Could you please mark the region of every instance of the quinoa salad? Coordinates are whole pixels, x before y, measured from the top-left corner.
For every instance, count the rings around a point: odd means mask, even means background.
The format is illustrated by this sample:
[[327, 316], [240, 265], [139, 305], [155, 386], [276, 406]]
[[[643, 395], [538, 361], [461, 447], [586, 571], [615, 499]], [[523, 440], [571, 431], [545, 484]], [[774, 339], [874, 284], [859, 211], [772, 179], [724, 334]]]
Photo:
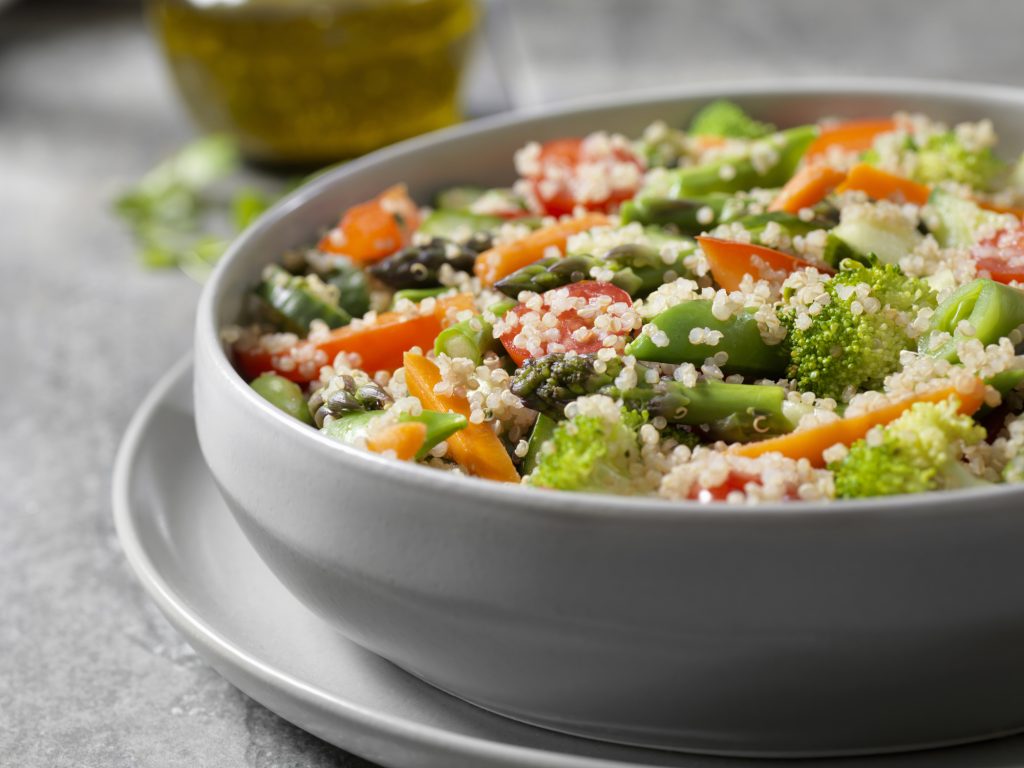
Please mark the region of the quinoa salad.
[[824, 118], [815, 124], [779, 129], [721, 100], [704, 106], [685, 127], [656, 122], [637, 137], [602, 132], [523, 146], [511, 160], [518, 180], [510, 187], [444, 189], [424, 208], [400, 183], [347, 210], [308, 247], [280, 255], [254, 287], [240, 323], [222, 330], [234, 366], [259, 395], [311, 429], [352, 447], [450, 472], [549, 489], [741, 504], [849, 499], [1024, 482], [1024, 162], [996, 152], [997, 136], [989, 120], [947, 126], [924, 115], [901, 113], [869, 119]]

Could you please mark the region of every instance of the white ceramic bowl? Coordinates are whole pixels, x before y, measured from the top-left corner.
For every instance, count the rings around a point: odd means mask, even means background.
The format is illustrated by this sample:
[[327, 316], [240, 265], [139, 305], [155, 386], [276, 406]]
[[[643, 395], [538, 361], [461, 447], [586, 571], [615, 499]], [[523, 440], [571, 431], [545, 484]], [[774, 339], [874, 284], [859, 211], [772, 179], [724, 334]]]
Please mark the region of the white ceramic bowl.
[[309, 243], [342, 209], [402, 180], [420, 201], [450, 183], [501, 184], [512, 180], [512, 152], [526, 142], [605, 129], [634, 135], [655, 118], [680, 125], [713, 95], [732, 98], [761, 118], [788, 126], [828, 115], [863, 116], [916, 109], [950, 121], [991, 117], [1010, 148], [1024, 147], [1024, 91], [974, 85], [922, 82], [848, 81], [683, 89], [482, 121], [396, 145], [338, 169], [302, 188], [263, 217], [235, 243], [205, 289], [197, 319], [195, 374], [196, 421], [203, 454], [238, 521], [269, 566], [299, 598], [355, 641], [447, 691], [490, 710], [543, 726], [602, 739], [673, 749], [745, 755], [821, 755], [896, 750], [973, 740], [1024, 729], [1024, 489], [998, 488], [846, 503], [767, 505], [751, 509], [540, 491], [457, 477], [343, 447], [282, 414], [254, 394], [232, 368], [218, 340], [218, 328], [232, 322], [261, 269], [287, 249]]

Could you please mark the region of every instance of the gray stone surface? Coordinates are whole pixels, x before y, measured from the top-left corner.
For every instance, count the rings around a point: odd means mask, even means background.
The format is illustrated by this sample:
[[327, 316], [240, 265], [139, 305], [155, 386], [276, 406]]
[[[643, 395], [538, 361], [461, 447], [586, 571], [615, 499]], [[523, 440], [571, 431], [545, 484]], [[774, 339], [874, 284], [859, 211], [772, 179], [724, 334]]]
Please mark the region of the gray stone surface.
[[[231, 687], [196, 657], [149, 603], [127, 568], [114, 537], [109, 504], [111, 465], [120, 435], [147, 389], [188, 347], [198, 286], [178, 272], [148, 273], [137, 266], [127, 237], [107, 211], [111, 195], [193, 134], [166, 82], [135, 5], [109, 2], [25, 0], [0, 14], [0, 369], [4, 381], [0, 401], [0, 764], [22, 768], [81, 767], [303, 766], [312, 768], [368, 765], [290, 726]], [[511, 0], [513, 16], [494, 26], [499, 40], [514, 40], [502, 50], [510, 91], [521, 101], [535, 102], [609, 87], [743, 75], [836, 73], [925, 74], [1015, 82], [1021, 79], [1019, 36], [1024, 6], [1018, 2], [750, 2], [697, 3], [643, 0], [639, 5], [608, 0]], [[485, 71], [474, 79], [474, 102], [481, 111], [502, 103]]]

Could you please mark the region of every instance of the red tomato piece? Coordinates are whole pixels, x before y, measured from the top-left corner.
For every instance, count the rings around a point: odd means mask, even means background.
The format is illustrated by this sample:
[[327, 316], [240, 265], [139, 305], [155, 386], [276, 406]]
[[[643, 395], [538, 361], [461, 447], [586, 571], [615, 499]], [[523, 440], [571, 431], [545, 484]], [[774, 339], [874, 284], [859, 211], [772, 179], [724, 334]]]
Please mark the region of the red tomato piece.
[[318, 245], [319, 250], [346, 255], [358, 264], [366, 265], [388, 256], [408, 244], [420, 221], [419, 209], [408, 195], [405, 184], [398, 184], [388, 189], [374, 199], [354, 206], [345, 212], [338, 225], [324, 236]]
[[624, 201], [634, 197], [642, 180], [643, 162], [626, 144], [604, 134], [593, 134], [585, 139], [575, 138], [559, 139], [542, 144], [537, 162], [522, 175], [529, 181], [533, 195], [545, 214], [559, 216], [572, 213], [578, 205], [591, 211], [608, 212]]
[[1013, 228], [1000, 231], [992, 237], [977, 243], [970, 252], [976, 262], [978, 269], [989, 272], [992, 279], [1005, 284], [1014, 281], [1024, 282], [1024, 228]]
[[[706, 488], [695, 485], [691, 488], [688, 498], [703, 503], [719, 501], [725, 501], [731, 491], [743, 491], [748, 483], [760, 484], [760, 477], [756, 475], [733, 470], [722, 483], [712, 488]], [[797, 498], [792, 489], [788, 489], [782, 500], [789, 500]]]
[[[583, 281], [545, 292], [542, 297], [543, 307], [539, 313], [522, 303], [510, 310], [520, 321], [502, 335], [501, 340], [509, 355], [518, 365], [522, 365], [527, 359], [556, 351], [568, 351], [584, 354], [596, 352], [605, 346], [603, 333], [594, 330], [595, 320], [609, 305], [621, 303], [631, 307], [632, 302], [627, 292], [609, 283], [590, 281]], [[557, 311], [555, 325], [549, 329], [542, 321], [543, 316], [552, 311]], [[626, 340], [624, 336], [614, 347], [621, 350]], [[608, 297], [609, 301], [603, 301], [598, 297]], [[521, 333], [527, 338], [517, 340]], [[568, 305], [560, 310], [558, 305]]]

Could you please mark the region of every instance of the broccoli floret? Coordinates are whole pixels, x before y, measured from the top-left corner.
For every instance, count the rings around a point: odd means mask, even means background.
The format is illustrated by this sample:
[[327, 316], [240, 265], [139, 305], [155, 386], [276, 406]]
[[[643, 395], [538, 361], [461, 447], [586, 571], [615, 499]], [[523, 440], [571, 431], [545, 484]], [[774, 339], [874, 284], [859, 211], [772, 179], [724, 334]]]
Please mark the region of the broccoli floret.
[[512, 377], [511, 391], [529, 407], [556, 419], [564, 418], [565, 407], [571, 402], [582, 396], [601, 394], [618, 397], [618, 390], [613, 384], [623, 367], [621, 359], [616, 357], [605, 361], [600, 360], [596, 354], [576, 354], [555, 353], [526, 360]]
[[898, 369], [900, 352], [915, 348], [915, 341], [908, 335], [906, 327], [920, 307], [936, 307], [936, 295], [922, 280], [905, 276], [897, 266], [874, 263], [868, 266], [858, 262], [846, 261], [837, 275], [826, 283], [827, 302], [817, 314], [797, 310], [791, 305], [783, 307], [782, 316], [788, 326], [788, 341], [791, 357], [787, 375], [801, 390], [814, 392], [820, 396], [845, 400], [862, 387], [875, 388], [881, 385], [884, 377]]
[[775, 126], [757, 121], [746, 114], [738, 105], [726, 100], [719, 100], [711, 103], [700, 110], [691, 122], [689, 131], [691, 135], [698, 136], [702, 135], [744, 139], [757, 139], [774, 132]]
[[636, 432], [645, 420], [644, 415], [617, 408], [611, 399], [598, 396], [587, 400], [599, 402], [601, 413], [593, 413], [588, 409], [559, 424], [551, 438], [540, 452], [536, 468], [526, 481], [531, 485], [561, 490], [598, 492], [628, 495], [648, 490], [644, 485], [644, 472], [640, 457], [640, 443]]
[[836, 493], [839, 498], [859, 498], [903, 494], [988, 484], [973, 475], [962, 461], [965, 446], [975, 445], [985, 438], [986, 432], [969, 417], [958, 413], [959, 404], [954, 397], [940, 403], [917, 402], [901, 416], [884, 427], [876, 428], [868, 437], [853, 444], [845, 458], [829, 465], [835, 476]]
[[1007, 171], [1006, 165], [994, 154], [991, 148], [968, 148], [954, 131], [931, 136], [916, 152], [917, 156], [914, 178], [923, 183], [932, 184], [949, 181], [968, 185], [976, 189], [985, 190], [994, 188]]

